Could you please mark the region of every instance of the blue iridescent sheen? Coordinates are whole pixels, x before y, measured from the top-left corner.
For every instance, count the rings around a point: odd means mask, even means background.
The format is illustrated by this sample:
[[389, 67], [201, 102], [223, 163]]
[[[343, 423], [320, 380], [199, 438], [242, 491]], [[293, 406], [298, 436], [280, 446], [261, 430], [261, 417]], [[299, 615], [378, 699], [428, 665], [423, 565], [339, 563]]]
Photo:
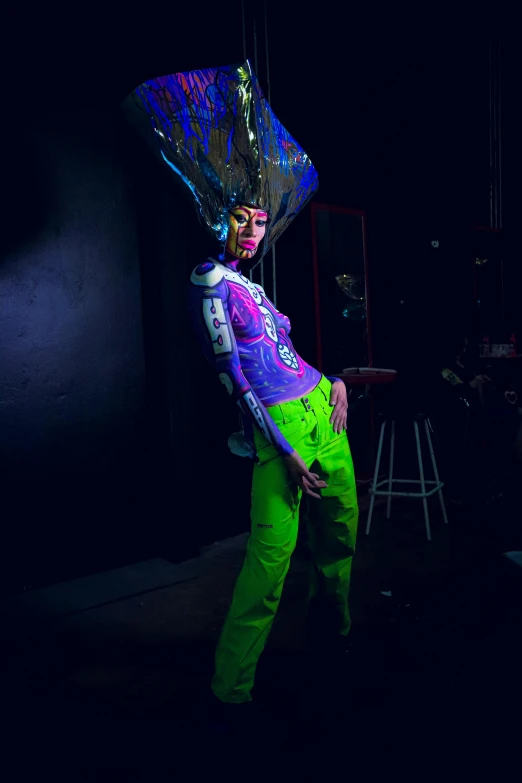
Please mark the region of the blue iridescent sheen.
[[248, 204], [266, 210], [270, 217], [265, 238], [256, 255], [257, 261], [261, 258], [312, 196], [318, 185], [317, 173], [308, 156], [277, 119], [264, 97], [248, 60], [245, 64], [167, 75], [144, 82], [129, 95], [123, 106], [130, 122], [140, 131], [170, 168], [190, 188], [206, 226], [221, 245], [225, 243], [229, 221], [228, 211], [238, 204]]

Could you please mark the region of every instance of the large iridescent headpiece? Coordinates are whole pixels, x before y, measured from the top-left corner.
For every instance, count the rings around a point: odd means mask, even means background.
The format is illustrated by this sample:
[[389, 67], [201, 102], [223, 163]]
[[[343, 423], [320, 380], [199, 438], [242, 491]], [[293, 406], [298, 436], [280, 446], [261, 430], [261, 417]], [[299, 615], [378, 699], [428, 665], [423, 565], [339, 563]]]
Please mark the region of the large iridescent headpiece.
[[309, 158], [277, 119], [264, 97], [248, 60], [244, 65], [201, 70], [164, 76], [145, 82], [133, 91], [124, 102], [123, 108], [130, 122], [149, 141], [165, 163], [183, 180], [193, 193], [205, 224], [220, 244], [224, 245], [228, 230], [230, 209], [239, 204], [247, 204], [266, 210], [269, 215], [267, 235], [256, 257], [256, 262], [267, 251], [312, 196], [318, 185], [317, 173]]

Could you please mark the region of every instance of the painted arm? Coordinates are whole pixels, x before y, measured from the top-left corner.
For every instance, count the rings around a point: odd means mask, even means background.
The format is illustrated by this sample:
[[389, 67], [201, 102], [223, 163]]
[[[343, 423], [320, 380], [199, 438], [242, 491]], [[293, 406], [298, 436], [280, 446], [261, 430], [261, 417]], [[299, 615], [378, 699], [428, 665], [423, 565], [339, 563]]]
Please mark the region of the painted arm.
[[277, 450], [281, 456], [291, 454], [294, 450], [282, 435], [242, 372], [238, 350], [228, 311], [228, 286], [219, 269], [210, 263], [203, 263], [192, 272], [189, 294], [189, 301], [192, 318], [200, 344], [207, 359], [216, 370], [222, 383], [245, 415]]

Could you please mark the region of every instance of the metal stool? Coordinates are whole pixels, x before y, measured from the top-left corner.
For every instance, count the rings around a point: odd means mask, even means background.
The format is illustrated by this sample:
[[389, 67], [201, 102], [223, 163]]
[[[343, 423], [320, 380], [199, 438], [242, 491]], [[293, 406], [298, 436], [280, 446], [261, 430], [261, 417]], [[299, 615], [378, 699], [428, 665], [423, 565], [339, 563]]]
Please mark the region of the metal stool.
[[[448, 523], [444, 501], [442, 493], [443, 482], [440, 481], [430, 433], [429, 420], [425, 415], [420, 414], [412, 418], [416, 441], [420, 479], [393, 479], [394, 452], [395, 446], [395, 419], [384, 420], [381, 427], [374, 477], [370, 489], [371, 499], [365, 535], [369, 535], [374, 507], [375, 497], [379, 495], [388, 496], [386, 518], [390, 518], [392, 497], [399, 497], [422, 498], [424, 510], [427, 538], [431, 542], [431, 534], [427, 498], [438, 492], [442, 511], [444, 523]], [[391, 423], [390, 461], [388, 478], [379, 482], [378, 479], [385, 432], [387, 423]], [[424, 476], [424, 469], [422, 457], [419, 426], [419, 422], [423, 422], [434, 474], [436, 480], [426, 480]], [[409, 492], [393, 491], [393, 483], [410, 484], [420, 484], [421, 492]], [[383, 490], [378, 488], [387, 483], [387, 489]], [[428, 485], [435, 485], [429, 489]]]

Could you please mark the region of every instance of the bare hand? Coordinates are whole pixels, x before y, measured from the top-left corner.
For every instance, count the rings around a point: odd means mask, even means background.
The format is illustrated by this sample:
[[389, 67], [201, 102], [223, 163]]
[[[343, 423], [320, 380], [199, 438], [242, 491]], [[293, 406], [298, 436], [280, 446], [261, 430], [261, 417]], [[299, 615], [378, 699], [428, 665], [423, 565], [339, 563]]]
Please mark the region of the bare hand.
[[295, 449], [291, 454], [284, 457], [285, 463], [291, 479], [296, 484], [302, 489], [303, 493], [321, 500], [321, 496], [312, 490], [327, 488], [327, 484], [322, 480], [320, 480], [318, 475], [309, 471], [305, 463]]
[[332, 386], [330, 401], [330, 405], [334, 407], [330, 420], [335, 433], [340, 433], [347, 428], [347, 419], [348, 401], [345, 383], [341, 381], [335, 381]]

